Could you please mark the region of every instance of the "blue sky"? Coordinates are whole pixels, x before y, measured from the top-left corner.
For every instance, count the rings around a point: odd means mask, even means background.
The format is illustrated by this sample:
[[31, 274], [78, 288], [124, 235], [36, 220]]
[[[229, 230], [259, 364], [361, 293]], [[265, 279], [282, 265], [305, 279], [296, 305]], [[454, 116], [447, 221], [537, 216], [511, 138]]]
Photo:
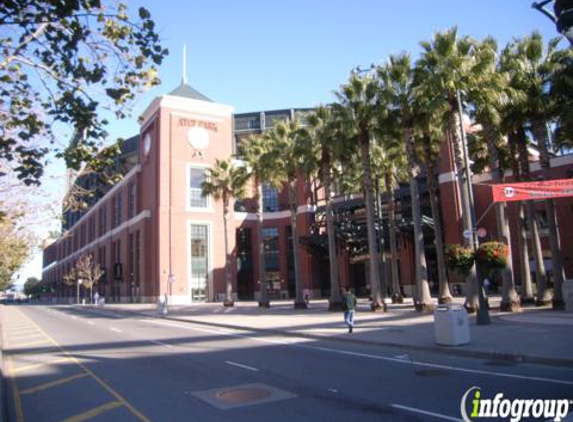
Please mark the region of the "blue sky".
[[[345, 81], [352, 67], [383, 62], [390, 54], [406, 51], [417, 57], [420, 40], [429, 40], [435, 31], [458, 25], [460, 33], [480, 38], [491, 34], [503, 45], [513, 38], [538, 30], [547, 38], [557, 36], [553, 23], [531, 7], [531, 0], [409, 0], [405, 1], [373, 0], [197, 0], [182, 2], [175, 0], [128, 0], [130, 11], [142, 5], [150, 11], [165, 44], [171, 53], [159, 70], [163, 84], [140, 98], [133, 113], [138, 116], [153, 97], [167, 92], [180, 83], [182, 72], [182, 45], [187, 44], [187, 76], [191, 85], [215, 101], [234, 106], [237, 112], [242, 112], [294, 107], [309, 107], [333, 100], [332, 91]], [[112, 134], [125, 137], [137, 132], [137, 125], [132, 121], [112, 126]]]
[[[171, 53], [159, 69], [163, 83], [139, 98], [133, 110], [133, 118], [109, 125], [110, 139], [138, 134], [137, 119], [154, 97], [167, 93], [180, 83], [182, 75], [182, 48], [187, 45], [187, 75], [189, 84], [215, 101], [233, 106], [237, 113], [295, 107], [310, 107], [334, 100], [332, 92], [345, 82], [351, 69], [358, 65], [367, 66], [385, 61], [389, 54], [407, 51], [417, 58], [420, 40], [430, 40], [435, 31], [444, 30], [457, 25], [460, 33], [479, 38], [492, 34], [502, 46], [514, 37], [521, 37], [538, 29], [546, 39], [557, 35], [553, 23], [531, 7], [530, 0], [267, 0], [128, 0], [128, 9], [133, 15], [139, 6], [144, 6], [150, 11], [165, 45]], [[20, 283], [30, 276], [41, 276], [41, 260], [38, 256], [21, 271]], [[50, 170], [62, 180], [63, 168], [60, 162]], [[61, 195], [64, 189], [61, 182], [53, 191]]]

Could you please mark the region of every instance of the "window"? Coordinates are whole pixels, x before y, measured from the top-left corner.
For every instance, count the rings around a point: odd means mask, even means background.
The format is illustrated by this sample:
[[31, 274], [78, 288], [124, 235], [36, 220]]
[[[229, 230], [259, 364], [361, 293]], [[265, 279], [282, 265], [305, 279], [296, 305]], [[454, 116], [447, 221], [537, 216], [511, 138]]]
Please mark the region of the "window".
[[[129, 235], [129, 274], [130, 288], [134, 287], [135, 276], [136, 254], [135, 236], [134, 232]], [[133, 295], [133, 291], [131, 291], [131, 295]]]
[[131, 218], [130, 219], [134, 217], [136, 212], [136, 187], [135, 183], [131, 183], [128, 188], [128, 218]]
[[114, 227], [115, 227], [119, 226], [122, 222], [122, 194], [120, 193], [114, 198], [113, 202], [114, 214]]
[[279, 270], [279, 253], [278, 232], [278, 228], [263, 228], [263, 238], [265, 254], [265, 271], [275, 271]]
[[203, 301], [207, 299], [208, 295], [207, 289], [208, 271], [208, 225], [190, 225], [190, 246], [191, 254], [190, 258], [191, 276], [191, 297], [192, 301]]
[[190, 168], [189, 178], [190, 182], [189, 189], [189, 207], [194, 208], [208, 208], [208, 198], [202, 195], [202, 190], [201, 185], [205, 178], [205, 168]]
[[278, 191], [274, 188], [265, 183], [264, 183], [262, 187], [263, 197], [263, 210], [266, 212], [273, 212], [279, 210], [278, 195]]
[[140, 274], [141, 254], [141, 250], [140, 231], [136, 231], [135, 246], [135, 283], [136, 287], [140, 287]]
[[92, 215], [89, 220], [88, 233], [88, 242], [93, 242], [95, 239], [95, 215]]
[[106, 278], [106, 250], [105, 246], [98, 249], [98, 262], [102, 271], [102, 276], [101, 281], [105, 283], [107, 281]]
[[99, 236], [103, 236], [106, 233], [107, 229], [107, 211], [106, 204], [104, 204], [102, 208], [99, 211]]

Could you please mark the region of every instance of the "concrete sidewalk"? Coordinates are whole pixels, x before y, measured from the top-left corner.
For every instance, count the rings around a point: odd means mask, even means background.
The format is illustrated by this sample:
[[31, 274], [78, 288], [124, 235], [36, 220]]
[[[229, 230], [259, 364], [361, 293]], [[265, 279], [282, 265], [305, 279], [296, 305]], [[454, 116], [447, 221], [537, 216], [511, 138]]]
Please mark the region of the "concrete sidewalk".
[[[435, 345], [434, 314], [424, 314], [414, 311], [412, 304], [390, 305], [388, 312], [372, 313], [366, 300], [360, 300], [355, 320], [356, 326], [353, 334], [348, 334], [340, 312], [327, 312], [327, 300], [311, 301], [308, 309], [294, 310], [292, 301], [275, 301], [269, 309], [261, 308], [254, 302], [237, 302], [234, 307], [226, 308], [220, 303], [203, 303], [186, 306], [170, 306], [168, 315], [164, 318], [207, 325], [314, 339], [352, 342], [374, 345], [396, 347], [402, 349], [492, 360], [535, 363], [548, 365], [573, 367], [573, 314], [554, 311], [548, 308], [524, 308], [523, 312], [514, 314], [502, 313], [495, 310], [490, 311], [492, 323], [486, 326], [476, 325], [475, 316], [470, 316], [470, 344], [455, 347]], [[155, 304], [106, 304], [104, 309], [109, 311], [159, 316]], [[497, 300], [493, 298], [489, 301], [494, 309]]]

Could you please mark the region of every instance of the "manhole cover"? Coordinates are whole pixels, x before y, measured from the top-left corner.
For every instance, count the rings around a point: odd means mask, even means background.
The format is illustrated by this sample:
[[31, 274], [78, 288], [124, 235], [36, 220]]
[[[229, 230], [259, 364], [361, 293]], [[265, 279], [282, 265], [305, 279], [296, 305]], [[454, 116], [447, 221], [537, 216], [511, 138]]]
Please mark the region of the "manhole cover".
[[422, 377], [443, 377], [451, 375], [451, 372], [447, 371], [448, 370], [434, 369], [428, 369], [426, 370], [420, 370], [415, 372], [416, 375]]
[[220, 391], [216, 394], [217, 398], [222, 401], [235, 404], [244, 403], [248, 403], [254, 401], [265, 399], [271, 395], [270, 391], [266, 389], [256, 388], [238, 388], [236, 389], [231, 389]]
[[217, 408], [224, 410], [241, 407], [250, 406], [294, 398], [297, 396], [285, 390], [261, 383], [252, 383], [223, 388], [192, 392], [193, 396]]

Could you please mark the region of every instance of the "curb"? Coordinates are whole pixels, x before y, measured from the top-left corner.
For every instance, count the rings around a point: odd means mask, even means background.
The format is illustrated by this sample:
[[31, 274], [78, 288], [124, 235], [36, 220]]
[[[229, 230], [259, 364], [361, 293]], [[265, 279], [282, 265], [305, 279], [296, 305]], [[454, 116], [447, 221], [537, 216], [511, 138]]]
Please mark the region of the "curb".
[[365, 340], [356, 338], [349, 338], [331, 337], [324, 335], [284, 331], [275, 329], [257, 328], [219, 323], [200, 321], [187, 318], [172, 316], [162, 316], [149, 313], [126, 310], [106, 309], [106, 311], [121, 314], [127, 314], [194, 324], [229, 329], [236, 329], [284, 336], [296, 338], [305, 338], [315, 340], [322, 340], [334, 342], [348, 342], [364, 345], [405, 349], [413, 351], [434, 353], [467, 358], [480, 359], [500, 362], [537, 364], [546, 366], [565, 367], [573, 367], [573, 359], [552, 358], [520, 354], [496, 352], [494, 351], [476, 351], [453, 348], [446, 346], [421, 346], [390, 342]]

